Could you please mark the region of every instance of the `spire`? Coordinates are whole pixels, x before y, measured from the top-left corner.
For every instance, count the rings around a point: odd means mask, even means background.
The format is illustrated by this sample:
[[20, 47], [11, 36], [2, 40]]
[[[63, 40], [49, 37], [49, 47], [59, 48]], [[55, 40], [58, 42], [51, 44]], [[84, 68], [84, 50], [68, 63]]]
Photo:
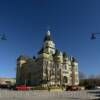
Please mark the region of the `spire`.
[[47, 32], [47, 36], [50, 36], [51, 34], [49, 29]]
[[65, 51], [63, 54], [64, 59], [65, 58], [67, 58], [67, 55]]
[[50, 30], [48, 30], [46, 35], [44, 39], [44, 41], [52, 41], [51, 34]]
[[71, 61], [73, 62], [77, 62], [75, 58], [76, 57], [71, 57]]

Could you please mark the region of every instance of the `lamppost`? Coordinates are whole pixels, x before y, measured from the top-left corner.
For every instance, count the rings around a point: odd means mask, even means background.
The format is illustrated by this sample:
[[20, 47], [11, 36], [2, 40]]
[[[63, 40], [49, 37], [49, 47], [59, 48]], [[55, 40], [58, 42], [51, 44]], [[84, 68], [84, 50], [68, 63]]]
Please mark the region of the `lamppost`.
[[91, 33], [91, 40], [92, 40], [96, 39], [96, 35], [100, 35], [100, 33], [93, 32], [95, 33]]
[[5, 35], [6, 34], [0, 34], [0, 40], [7, 40], [7, 39]]

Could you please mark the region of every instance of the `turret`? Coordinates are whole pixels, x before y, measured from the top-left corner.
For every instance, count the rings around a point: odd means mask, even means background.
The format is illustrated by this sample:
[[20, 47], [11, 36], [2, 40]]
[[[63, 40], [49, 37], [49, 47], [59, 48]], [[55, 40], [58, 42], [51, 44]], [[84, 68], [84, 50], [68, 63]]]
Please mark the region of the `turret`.
[[63, 54], [63, 63], [67, 63], [68, 61], [68, 57], [65, 51]]
[[62, 54], [57, 48], [54, 55], [53, 56], [54, 61], [53, 59], [54, 63], [55, 73], [55, 85], [60, 84], [58, 85], [62, 85], [62, 66], [63, 58], [62, 60], [63, 56]]
[[25, 56], [22, 55], [17, 58], [17, 63], [19, 66], [20, 68], [22, 65], [22, 64], [26, 63], [27, 59]]
[[57, 49], [56, 50], [54, 55], [53, 55], [55, 63], [56, 62], [62, 63], [63, 61], [63, 56], [61, 52]]
[[72, 85], [78, 85], [79, 83], [78, 70], [78, 64], [75, 58], [73, 57], [71, 57], [71, 61], [72, 73]]
[[44, 45], [43, 43], [44, 52], [46, 52], [52, 55], [53, 54], [55, 53], [55, 45], [52, 39], [50, 31], [48, 29], [48, 31], [44, 39]]

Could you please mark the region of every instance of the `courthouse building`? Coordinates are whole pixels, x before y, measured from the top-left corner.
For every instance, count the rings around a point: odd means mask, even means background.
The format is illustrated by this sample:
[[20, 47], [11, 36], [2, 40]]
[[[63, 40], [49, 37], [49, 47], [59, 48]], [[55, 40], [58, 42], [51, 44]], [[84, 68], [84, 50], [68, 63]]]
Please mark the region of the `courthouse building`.
[[[16, 79], [16, 84], [20, 84], [35, 85], [52, 85], [56, 86], [69, 85], [78, 85], [79, 83], [78, 67], [78, 63], [74, 57], [70, 57], [65, 53], [67, 52], [62, 52], [57, 49], [53, 40], [51, 36], [51, 35], [50, 31], [48, 31], [44, 39], [42, 47], [38, 53], [37, 57], [32, 57], [34, 58], [27, 57], [22, 55], [17, 58], [17, 62]], [[66, 44], [61, 43], [63, 44], [62, 46]]]

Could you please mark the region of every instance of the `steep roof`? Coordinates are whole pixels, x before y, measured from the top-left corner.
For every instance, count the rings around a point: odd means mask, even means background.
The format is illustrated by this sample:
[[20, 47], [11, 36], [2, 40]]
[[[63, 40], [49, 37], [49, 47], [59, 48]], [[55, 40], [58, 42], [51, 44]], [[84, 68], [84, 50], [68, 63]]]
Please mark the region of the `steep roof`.
[[57, 48], [54, 55], [55, 56], [59, 56], [60, 54], [60, 52]]
[[64, 59], [65, 58], [67, 58], [67, 55], [65, 51], [63, 54]]
[[29, 58], [23, 55], [21, 55], [16, 59], [19, 60], [27, 60]]
[[46, 41], [52, 41], [52, 39], [50, 31], [48, 29], [48, 31], [44, 39], [44, 43]]
[[44, 48], [42, 47], [38, 53], [38, 54], [42, 54], [44, 52]]

